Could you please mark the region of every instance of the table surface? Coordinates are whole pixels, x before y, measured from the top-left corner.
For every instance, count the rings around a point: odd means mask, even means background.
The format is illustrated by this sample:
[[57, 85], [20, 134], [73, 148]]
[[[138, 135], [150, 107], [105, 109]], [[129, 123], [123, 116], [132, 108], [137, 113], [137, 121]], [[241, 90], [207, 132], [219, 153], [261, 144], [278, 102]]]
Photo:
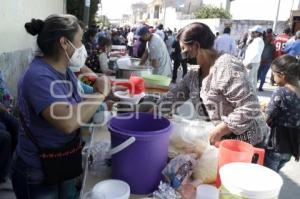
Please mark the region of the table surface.
[[[83, 198], [84, 194], [92, 190], [93, 186], [99, 182], [103, 180], [108, 179], [106, 178], [94, 176], [92, 175], [90, 170], [88, 166], [85, 167], [83, 183], [81, 193], [81, 198]], [[91, 146], [95, 143], [100, 140], [109, 140], [110, 142], [110, 134], [108, 131], [106, 126], [101, 126], [103, 127], [92, 127], [94, 128], [92, 132], [91, 133], [91, 139], [90, 144]], [[132, 195], [131, 194], [130, 199], [139, 199], [147, 197], [148, 196], [136, 195]], [[86, 165], [88, 165], [87, 162]]]

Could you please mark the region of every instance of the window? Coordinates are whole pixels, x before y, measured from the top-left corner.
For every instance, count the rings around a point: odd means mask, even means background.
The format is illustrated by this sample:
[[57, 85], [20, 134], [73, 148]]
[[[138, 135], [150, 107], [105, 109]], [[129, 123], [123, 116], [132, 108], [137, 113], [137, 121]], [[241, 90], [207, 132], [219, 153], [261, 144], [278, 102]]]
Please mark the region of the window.
[[158, 5], [157, 4], [154, 8], [154, 17], [155, 19], [159, 19], [160, 6]]

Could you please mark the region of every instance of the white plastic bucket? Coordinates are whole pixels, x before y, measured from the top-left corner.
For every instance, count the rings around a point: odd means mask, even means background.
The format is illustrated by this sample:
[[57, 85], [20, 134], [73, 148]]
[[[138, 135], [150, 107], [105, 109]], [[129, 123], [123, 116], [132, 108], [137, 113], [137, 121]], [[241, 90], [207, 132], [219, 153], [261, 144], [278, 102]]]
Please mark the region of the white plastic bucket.
[[283, 183], [283, 181], [280, 175], [272, 170], [267, 168], [260, 165], [248, 163], [236, 162], [224, 165], [220, 170], [220, 175], [222, 183], [221, 191], [220, 195], [220, 199], [267, 199], [274, 199], [278, 198], [279, 193]]

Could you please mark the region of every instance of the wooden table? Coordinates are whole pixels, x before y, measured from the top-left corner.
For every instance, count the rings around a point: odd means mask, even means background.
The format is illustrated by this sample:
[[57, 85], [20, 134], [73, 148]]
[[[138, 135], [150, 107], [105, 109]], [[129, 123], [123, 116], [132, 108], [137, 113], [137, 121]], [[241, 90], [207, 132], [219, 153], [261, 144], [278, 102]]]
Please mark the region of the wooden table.
[[[83, 197], [87, 192], [91, 191], [94, 185], [103, 180], [107, 179], [109, 178], [97, 177], [92, 175], [90, 170], [88, 166], [85, 167], [83, 183], [82, 185], [81, 196], [80, 198], [84, 198]], [[91, 146], [98, 141], [103, 140], [109, 140], [110, 142], [110, 132], [108, 131], [106, 126], [101, 126], [103, 127], [94, 127], [93, 131], [91, 133], [91, 137], [90, 146]], [[132, 195], [131, 194], [130, 199], [138, 199], [147, 197], [148, 196], [136, 195]], [[88, 165], [88, 163], [85, 164]]]

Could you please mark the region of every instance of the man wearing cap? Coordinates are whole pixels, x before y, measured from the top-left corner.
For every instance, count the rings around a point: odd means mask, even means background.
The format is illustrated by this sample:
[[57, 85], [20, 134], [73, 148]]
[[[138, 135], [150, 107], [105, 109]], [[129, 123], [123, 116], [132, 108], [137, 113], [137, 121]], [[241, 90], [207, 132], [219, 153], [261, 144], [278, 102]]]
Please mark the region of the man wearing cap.
[[153, 68], [153, 74], [155, 74], [167, 76], [171, 77], [172, 69], [172, 63], [166, 46], [163, 40], [156, 34], [150, 33], [148, 27], [144, 26], [137, 31], [137, 33], [140, 37], [140, 39], [147, 42], [147, 47], [142, 57], [140, 64], [145, 64], [146, 60], [149, 59], [150, 63], [150, 64]]
[[261, 57], [264, 47], [264, 42], [262, 38], [263, 32], [263, 28], [260, 26], [255, 26], [252, 28], [248, 30], [251, 32], [251, 39], [245, 53], [245, 57], [243, 61], [243, 63], [246, 68], [248, 72], [249, 78], [250, 81], [253, 86], [254, 91], [256, 92], [257, 80], [257, 76], [259, 65], [260, 65]]

